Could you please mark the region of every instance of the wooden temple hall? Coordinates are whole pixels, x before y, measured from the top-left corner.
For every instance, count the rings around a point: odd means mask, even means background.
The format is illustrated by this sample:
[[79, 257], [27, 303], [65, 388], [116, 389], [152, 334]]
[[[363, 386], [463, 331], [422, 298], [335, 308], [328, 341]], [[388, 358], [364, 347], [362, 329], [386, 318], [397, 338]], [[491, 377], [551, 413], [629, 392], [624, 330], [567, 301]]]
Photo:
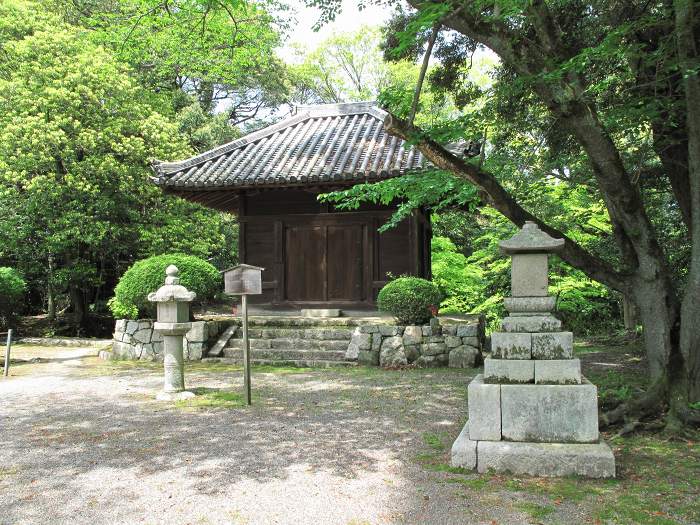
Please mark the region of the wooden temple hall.
[[252, 303], [281, 308], [335, 308], [360, 309], [373, 308], [378, 292], [392, 275], [430, 276], [430, 224], [428, 214], [419, 210], [397, 227], [381, 234], [377, 230], [393, 212], [390, 206], [366, 204], [354, 211], [341, 211], [317, 199], [318, 194], [349, 187], [356, 184], [395, 177], [424, 166], [426, 161], [418, 151], [401, 140], [386, 133], [383, 124], [386, 113], [370, 102], [327, 105], [299, 106], [291, 117], [232, 142], [183, 161], [155, 163], [156, 183], [166, 192], [212, 208], [236, 214], [240, 222], [239, 251], [240, 262], [263, 267], [263, 295], [250, 297]]

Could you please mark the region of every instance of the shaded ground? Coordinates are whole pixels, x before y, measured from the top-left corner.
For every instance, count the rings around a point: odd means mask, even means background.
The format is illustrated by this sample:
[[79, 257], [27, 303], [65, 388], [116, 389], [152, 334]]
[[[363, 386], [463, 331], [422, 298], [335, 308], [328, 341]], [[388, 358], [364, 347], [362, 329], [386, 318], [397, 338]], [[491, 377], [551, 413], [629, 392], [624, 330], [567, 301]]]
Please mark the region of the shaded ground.
[[[17, 360], [41, 356], [43, 361], [13, 365], [10, 380], [0, 380], [0, 509], [0, 523], [133, 523], [334, 524], [353, 525], [395, 523], [423, 524], [616, 523], [699, 523], [700, 451], [694, 442], [668, 442], [651, 435], [612, 439], [620, 469], [619, 479], [606, 481], [564, 480], [473, 474], [448, 467], [449, 448], [466, 418], [466, 386], [473, 375], [455, 370], [302, 369], [258, 368], [253, 375], [254, 406], [241, 405], [241, 370], [233, 366], [195, 364], [188, 367], [187, 384], [198, 393], [196, 400], [174, 406], [152, 400], [161, 383], [161, 365], [126, 362], [103, 362], [94, 357], [95, 349], [38, 348], [18, 345], [13, 353]], [[610, 399], [632, 395], [626, 380], [641, 381], [644, 364], [633, 348], [579, 347], [588, 375]]]

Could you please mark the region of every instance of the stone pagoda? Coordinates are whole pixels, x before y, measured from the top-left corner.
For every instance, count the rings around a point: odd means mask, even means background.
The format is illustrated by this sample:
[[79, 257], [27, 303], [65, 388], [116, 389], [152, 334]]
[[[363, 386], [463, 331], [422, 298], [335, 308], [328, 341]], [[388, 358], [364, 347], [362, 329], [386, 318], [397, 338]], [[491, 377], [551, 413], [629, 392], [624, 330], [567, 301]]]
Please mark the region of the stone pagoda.
[[562, 322], [552, 315], [556, 299], [548, 294], [548, 255], [563, 249], [563, 239], [555, 239], [543, 232], [532, 222], [526, 222], [522, 229], [513, 237], [498, 244], [502, 252], [512, 257], [511, 284], [512, 297], [505, 298], [504, 305], [510, 315], [501, 321], [501, 332], [492, 333], [491, 357], [484, 359], [484, 373], [477, 376], [468, 386], [468, 421], [452, 447], [451, 465], [484, 472], [489, 470], [543, 476], [577, 475], [598, 478], [615, 476], [614, 456], [609, 446], [600, 440], [598, 423], [597, 388], [581, 375], [580, 360], [573, 358], [573, 333], [562, 330]]

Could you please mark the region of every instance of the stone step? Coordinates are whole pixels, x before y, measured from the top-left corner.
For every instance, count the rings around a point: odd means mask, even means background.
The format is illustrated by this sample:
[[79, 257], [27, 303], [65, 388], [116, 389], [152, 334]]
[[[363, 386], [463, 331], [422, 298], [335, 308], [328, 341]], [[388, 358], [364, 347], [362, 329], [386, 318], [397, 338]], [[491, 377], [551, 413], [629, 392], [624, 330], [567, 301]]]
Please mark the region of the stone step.
[[[294, 349], [284, 348], [286, 349], [251, 349], [251, 359], [297, 360], [328, 360], [339, 361], [345, 359], [345, 351], [312, 350]], [[226, 348], [223, 353], [224, 357], [238, 359], [242, 359], [243, 349], [234, 349]]]
[[[339, 351], [345, 352], [348, 346], [348, 340], [325, 340], [286, 338], [263, 339], [259, 338], [249, 338], [250, 348], [255, 349], [287, 349], [310, 350]], [[226, 347], [230, 349], [239, 349], [243, 347], [243, 339], [237, 337], [229, 340]]]
[[[351, 367], [358, 366], [355, 361], [344, 361], [317, 359], [265, 359], [251, 358], [251, 364], [261, 366], [265, 365], [270, 366], [288, 366], [304, 368], [310, 367], [311, 368]], [[202, 362], [242, 365], [242, 359], [223, 357], [213, 357], [211, 358], [203, 358]]]
[[[262, 339], [299, 339], [322, 340], [350, 341], [354, 327], [324, 327], [302, 328], [278, 327], [259, 327], [251, 326], [248, 332], [251, 339], [255, 338]], [[242, 330], [236, 330], [235, 338], [242, 338]]]

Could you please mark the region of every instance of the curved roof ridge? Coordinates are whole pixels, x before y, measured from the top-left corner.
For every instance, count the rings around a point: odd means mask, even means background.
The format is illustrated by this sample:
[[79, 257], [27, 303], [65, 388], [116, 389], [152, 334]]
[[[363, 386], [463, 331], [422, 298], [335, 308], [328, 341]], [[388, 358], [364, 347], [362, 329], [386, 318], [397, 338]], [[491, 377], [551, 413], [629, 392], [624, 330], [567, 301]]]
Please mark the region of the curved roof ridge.
[[[335, 104], [305, 105], [294, 107], [294, 113], [278, 122], [223, 145], [178, 162], [153, 162], [157, 185], [187, 189], [219, 189], [265, 185], [280, 186], [316, 181], [339, 181], [389, 178], [424, 167], [426, 161], [413, 146], [396, 137], [387, 142], [383, 123], [387, 113], [371, 101]], [[374, 160], [371, 169], [368, 164], [371, 156]]]

